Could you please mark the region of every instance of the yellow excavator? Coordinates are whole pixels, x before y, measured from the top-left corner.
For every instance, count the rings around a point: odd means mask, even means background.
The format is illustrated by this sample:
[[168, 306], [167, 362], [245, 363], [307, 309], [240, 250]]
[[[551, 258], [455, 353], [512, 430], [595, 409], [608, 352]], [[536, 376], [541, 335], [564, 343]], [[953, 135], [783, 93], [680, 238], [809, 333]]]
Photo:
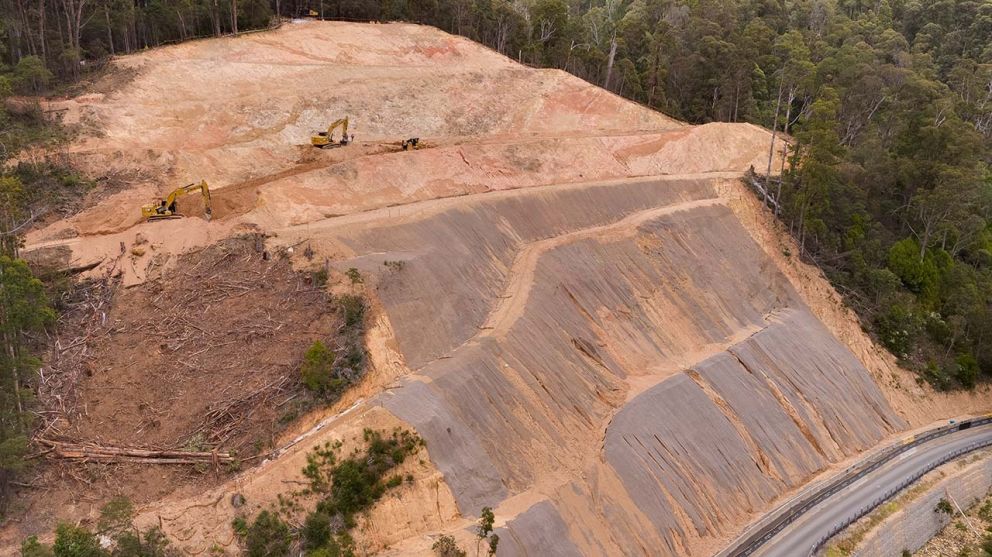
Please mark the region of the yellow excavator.
[[[311, 139], [311, 145], [319, 148], [343, 146], [348, 144], [350, 140], [348, 133], [349, 119], [347, 117], [334, 121], [328, 128], [326, 132], [315, 132]], [[342, 138], [338, 141], [334, 141], [333, 137], [333, 133], [338, 127], [342, 127]]]
[[183, 215], [178, 214], [176, 202], [178, 197], [199, 191], [203, 197], [206, 216], [204, 217], [209, 221], [212, 215], [210, 199], [209, 187], [206, 181], [202, 180], [199, 184], [190, 184], [176, 189], [169, 194], [166, 198], [161, 200], [158, 204], [149, 204], [142, 206], [141, 211], [143, 217], [149, 220], [159, 220], [181, 218]]
[[414, 150], [422, 148], [419, 137], [414, 137], [401, 141], [400, 146], [404, 151], [409, 150]]

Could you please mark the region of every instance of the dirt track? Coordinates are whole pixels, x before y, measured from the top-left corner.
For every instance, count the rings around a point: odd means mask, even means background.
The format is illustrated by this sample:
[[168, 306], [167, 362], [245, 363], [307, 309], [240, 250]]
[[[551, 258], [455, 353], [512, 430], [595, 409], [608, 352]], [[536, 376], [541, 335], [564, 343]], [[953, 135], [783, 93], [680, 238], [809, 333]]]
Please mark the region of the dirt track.
[[[74, 217], [29, 234], [27, 251], [66, 245], [66, 266], [103, 261], [89, 275], [97, 277], [123, 256], [122, 284], [137, 286], [176, 270], [181, 255], [242, 232], [265, 232], [272, 254], [293, 247], [299, 269], [330, 268], [335, 291], [354, 289], [340, 274], [359, 269], [373, 308], [367, 342], [372, 367], [365, 380], [333, 407], [292, 423], [277, 446], [320, 422], [325, 425], [275, 459], [193, 497], [179, 492], [143, 507], [142, 522], [163, 525], [191, 553], [231, 544], [229, 493], [244, 493], [253, 508], [263, 508], [297, 477], [309, 446], [338, 438], [352, 444], [364, 427], [412, 427], [428, 441], [429, 459], [410, 468], [416, 482], [382, 503], [361, 523], [355, 537], [368, 552], [423, 554], [440, 531], [470, 543], [467, 527], [484, 504], [495, 507], [503, 555], [547, 553], [617, 554], [650, 549], [673, 555], [704, 554], [737, 532], [748, 520], [814, 477], [905, 428], [985, 404], [980, 397], [943, 398], [920, 389], [866, 338], [819, 273], [782, 253], [790, 244], [735, 177], [768, 159], [770, 133], [749, 124], [717, 124], [689, 127], [559, 72], [527, 69], [466, 40], [414, 25], [306, 23], [240, 38], [196, 41], [117, 60], [133, 74], [118, 90], [62, 102], [89, 133], [76, 147], [78, 161], [94, 171], [152, 170], [158, 176]], [[140, 224], [136, 206], [178, 184], [202, 178], [214, 185], [215, 218]], [[345, 113], [352, 119], [358, 144], [324, 152], [306, 148], [310, 131]], [[71, 519], [92, 516], [99, 500], [50, 513]], [[415, 134], [424, 138], [426, 149], [399, 153], [393, 143]], [[139, 233], [148, 241], [147, 251], [135, 253]], [[174, 83], [168, 103], [157, 93]], [[11, 545], [21, 532], [5, 532]]]

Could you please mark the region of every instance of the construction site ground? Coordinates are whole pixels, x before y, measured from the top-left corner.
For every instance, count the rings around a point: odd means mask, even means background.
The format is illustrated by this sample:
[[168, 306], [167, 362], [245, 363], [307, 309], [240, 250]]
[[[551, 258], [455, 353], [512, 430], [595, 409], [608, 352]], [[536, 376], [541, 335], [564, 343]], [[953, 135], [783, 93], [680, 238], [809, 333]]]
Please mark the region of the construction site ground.
[[[105, 447], [138, 447], [186, 451], [221, 451], [235, 454], [234, 463], [205, 463], [194, 468], [123, 462], [116, 464], [52, 462], [31, 482], [37, 487], [24, 502], [25, 521], [45, 524], [63, 508], [90, 509], [108, 497], [123, 495], [141, 504], [178, 491], [193, 494], [256, 462], [275, 447], [282, 430], [313, 405], [298, 380], [298, 368], [304, 352], [316, 339], [334, 346], [342, 321], [331, 296], [308, 275], [293, 271], [287, 257], [269, 255], [259, 234], [243, 234], [178, 256], [174, 267], [139, 285], [124, 289], [115, 270], [70, 288], [62, 297], [63, 312], [42, 371], [41, 393], [45, 421], [36, 437], [42, 440], [77, 440]], [[155, 251], [155, 242], [142, 242], [115, 258], [115, 267], [127, 265], [144, 250]]]
[[[48, 413], [40, 437], [102, 445], [235, 451], [242, 471], [216, 466], [86, 463], [40, 458], [39, 476], [21, 492], [25, 513], [1, 532], [6, 555], [28, 534], [49, 531], [56, 520], [93, 521], [100, 505], [119, 492], [138, 502], [140, 525], [160, 525], [187, 552], [200, 554], [215, 546], [234, 553], [233, 516], [268, 507], [296, 483], [310, 447], [339, 439], [350, 451], [366, 428], [415, 430], [427, 447], [401, 471], [413, 478], [362, 518], [354, 536], [363, 552], [423, 555], [442, 532], [472, 544], [471, 526], [483, 506], [494, 507], [502, 555], [638, 553], [696, 555], [714, 552], [756, 518], [811, 481], [909, 429], [963, 413], [988, 411], [988, 392], [945, 394], [928, 391], [871, 340], [819, 271], [799, 260], [797, 247], [741, 179], [748, 169], [781, 168], [782, 140], [751, 124], [686, 125], [559, 71], [530, 69], [463, 38], [418, 25], [292, 22], [270, 32], [185, 43], [116, 59], [109, 74], [78, 97], [49, 101], [79, 133], [68, 154], [89, 176], [129, 176], [129, 186], [93, 196], [94, 205], [29, 233], [24, 255], [49, 269], [76, 269], [81, 280], [43, 367], [42, 403]], [[315, 339], [334, 341], [342, 323], [332, 300], [342, 294], [366, 298], [365, 377], [332, 406], [297, 412], [299, 361]], [[212, 185], [213, 220], [206, 221], [200, 199], [180, 198], [181, 219], [143, 223], [138, 208], [181, 185], [203, 179]], [[309, 146], [310, 134], [342, 116], [349, 116], [355, 143], [323, 151]], [[420, 136], [422, 149], [403, 151], [400, 140]], [[229, 504], [234, 492], [246, 497], [246, 508]]]

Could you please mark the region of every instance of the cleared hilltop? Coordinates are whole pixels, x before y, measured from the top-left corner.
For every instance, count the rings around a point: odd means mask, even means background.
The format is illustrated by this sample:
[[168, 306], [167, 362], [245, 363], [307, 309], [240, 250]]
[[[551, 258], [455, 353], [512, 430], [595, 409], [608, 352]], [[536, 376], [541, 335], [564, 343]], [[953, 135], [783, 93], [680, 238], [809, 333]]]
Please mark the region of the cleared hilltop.
[[[273, 374], [333, 318], [304, 312], [313, 303], [293, 299], [292, 276], [274, 264], [234, 257], [217, 264], [208, 274], [188, 254], [246, 232], [266, 234], [265, 252], [288, 258], [296, 269], [329, 269], [333, 292], [358, 291], [370, 299], [366, 344], [369, 366], [365, 379], [330, 409], [299, 418], [278, 437], [278, 447], [305, 431], [309, 435], [279, 455], [218, 485], [175, 477], [141, 507], [144, 524], [159, 524], [189, 552], [232, 545], [230, 494], [243, 493], [251, 509], [267, 507], [297, 479], [309, 447], [339, 438], [347, 444], [365, 428], [410, 427], [426, 440], [428, 460], [405, 468], [415, 481], [380, 503], [361, 523], [354, 536], [368, 551], [423, 555], [442, 531], [466, 542], [481, 506], [494, 507], [501, 555], [658, 553], [680, 555], [711, 553], [749, 521], [819, 473], [910, 427], [983, 407], [980, 395], [939, 396], [921, 389], [864, 335], [820, 274], [788, 255], [791, 245], [738, 179], [749, 167], [767, 164], [771, 134], [750, 124], [684, 125], [558, 71], [528, 69], [467, 40], [422, 26], [308, 22], [241, 37], [191, 42], [118, 59], [111, 74], [86, 95], [56, 104], [84, 133], [70, 151], [91, 176], [124, 176], [131, 184], [75, 216], [29, 234], [27, 252], [72, 267], [95, 266], [87, 276], [118, 272], [128, 289], [110, 299], [115, 317], [140, 313], [154, 294], [194, 275], [206, 284], [259, 274], [275, 284], [259, 300], [267, 317], [294, 314], [289, 331], [262, 334]], [[119, 353], [78, 379], [87, 403], [58, 422], [55, 434], [78, 441], [142, 442], [142, 429], [125, 434], [110, 418], [125, 410], [142, 417], [141, 397], [106, 394], [124, 377], [137, 393], [158, 383], [154, 366], [137, 375]], [[214, 218], [140, 223], [139, 206], [179, 185], [202, 179], [213, 185]], [[210, 390], [210, 382], [232, 399], [251, 393], [251, 361], [229, 374], [230, 360], [220, 353], [172, 375], [171, 389]], [[63, 495], [59, 509], [35, 498], [30, 529], [53, 519], [92, 516], [110, 489], [101, 484]], [[321, 152], [308, 146], [310, 133], [347, 114], [357, 142]], [[186, 321], [219, 319], [216, 334], [251, 324], [228, 302], [218, 317], [206, 303]], [[135, 323], [134, 350], [157, 346], [168, 331]], [[401, 152], [398, 141], [418, 135], [427, 148]], [[125, 472], [134, 493], [152, 472]], [[100, 421], [90, 416], [109, 403], [119, 408]], [[362, 274], [360, 286], [343, 277], [351, 268]], [[182, 413], [186, 397], [175, 396], [171, 413]], [[186, 212], [196, 215], [198, 201], [183, 201]], [[27, 531], [7, 532], [11, 544]]]

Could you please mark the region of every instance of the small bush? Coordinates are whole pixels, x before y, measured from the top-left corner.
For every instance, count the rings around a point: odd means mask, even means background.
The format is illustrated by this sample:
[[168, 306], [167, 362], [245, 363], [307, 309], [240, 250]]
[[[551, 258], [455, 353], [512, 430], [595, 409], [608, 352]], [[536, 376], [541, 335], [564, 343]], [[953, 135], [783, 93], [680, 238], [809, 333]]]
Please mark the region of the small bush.
[[102, 549], [95, 535], [84, 528], [61, 523], [56, 530], [56, 536], [53, 548], [54, 557], [105, 557], [108, 553]]
[[245, 539], [248, 557], [283, 557], [289, 554], [292, 537], [289, 526], [274, 513], [265, 510], [258, 515], [248, 529]]
[[21, 557], [53, 557], [53, 553], [52, 548], [42, 544], [38, 541], [37, 536], [31, 536], [24, 541], [21, 546]]
[[333, 375], [333, 367], [335, 355], [322, 341], [316, 340], [305, 353], [303, 363], [301, 367], [301, 375], [304, 385], [311, 391], [319, 393], [325, 393], [335, 385], [335, 379]]
[[305, 548], [310, 549], [316, 549], [325, 546], [331, 538], [332, 534], [330, 522], [332, 517], [324, 513], [314, 512], [307, 516], [301, 532]]
[[941, 498], [935, 507], [934, 512], [939, 513], [950, 515], [954, 514], [954, 510], [950, 502], [946, 498]]
[[992, 522], [992, 499], [984, 503], [980, 508], [978, 512], [979, 517], [983, 520], [987, 522]]
[[913, 347], [914, 341], [922, 326], [920, 318], [916, 315], [908, 304], [893, 300], [882, 309], [875, 318], [875, 325], [881, 342], [895, 355], [901, 357], [907, 356]]
[[113, 553], [113, 557], [177, 557], [180, 553], [171, 547], [165, 534], [158, 527], [153, 527], [142, 534], [130, 531], [122, 533], [116, 539], [116, 547]]
[[947, 370], [941, 367], [934, 361], [928, 362], [923, 372], [923, 378], [938, 391], [945, 391], [951, 388], [952, 382]]
[[339, 305], [342, 311], [345, 320], [345, 324], [349, 327], [355, 327], [363, 322], [365, 310], [365, 304], [361, 297], [353, 295], [344, 295], [339, 298]]
[[351, 281], [352, 284], [355, 285], [360, 284], [364, 282], [360, 272], [356, 268], [352, 267], [347, 270], [346, 275]]
[[97, 523], [97, 532], [103, 534], [116, 534], [130, 527], [133, 515], [133, 504], [125, 497], [119, 496], [112, 499], [101, 508], [100, 517]]
[[491, 534], [489, 537], [488, 551], [487, 553], [489, 557], [494, 557], [498, 548], [499, 538], [498, 534]]
[[232, 528], [235, 534], [240, 537], [246, 537], [248, 533], [249, 528], [247, 522], [245, 518], [240, 516], [232, 519]]
[[954, 366], [955, 377], [962, 386], [968, 389], [974, 389], [980, 371], [978, 363], [974, 356], [970, 354], [962, 354], [956, 358]]
[[432, 549], [437, 557], [466, 557], [466, 552], [458, 547], [456, 542], [452, 536], [446, 535], [442, 535], [436, 540], [432, 546]]

